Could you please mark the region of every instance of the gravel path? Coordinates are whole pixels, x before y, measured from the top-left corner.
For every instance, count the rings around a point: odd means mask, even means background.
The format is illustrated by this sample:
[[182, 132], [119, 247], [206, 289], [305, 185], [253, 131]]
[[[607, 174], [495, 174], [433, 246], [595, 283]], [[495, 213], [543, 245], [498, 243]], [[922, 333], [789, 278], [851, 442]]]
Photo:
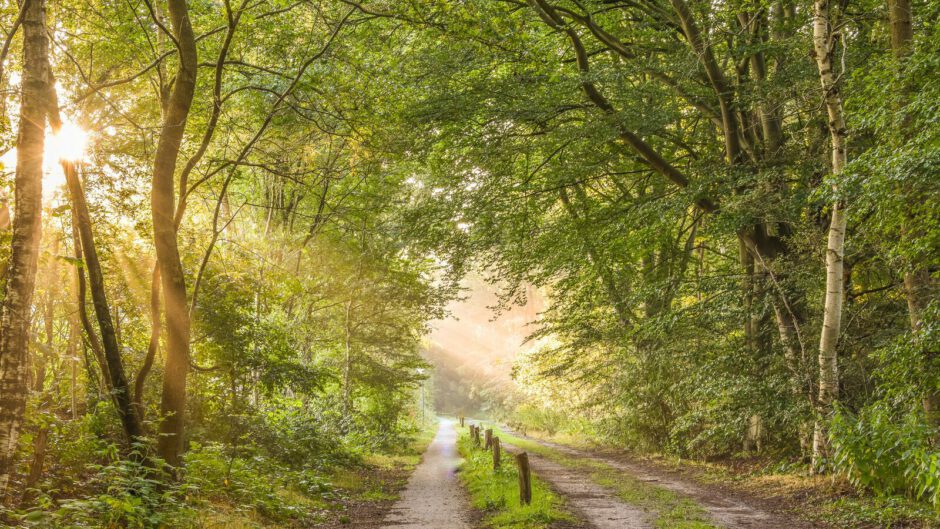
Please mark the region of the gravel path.
[[394, 529], [472, 529], [468, 519], [468, 509], [466, 495], [455, 474], [460, 459], [456, 449], [457, 434], [452, 420], [443, 419], [435, 438], [426, 451], [422, 461], [415, 470], [401, 496], [384, 520], [383, 528]]
[[[643, 529], [652, 528], [649, 517], [644, 510], [624, 502], [616, 497], [609, 489], [595, 483], [586, 473], [566, 467], [533, 453], [528, 453], [530, 468], [537, 477], [548, 483], [559, 493], [564, 496], [567, 503], [577, 515], [594, 529]], [[511, 452], [518, 452], [521, 450], [509, 444], [502, 445]]]

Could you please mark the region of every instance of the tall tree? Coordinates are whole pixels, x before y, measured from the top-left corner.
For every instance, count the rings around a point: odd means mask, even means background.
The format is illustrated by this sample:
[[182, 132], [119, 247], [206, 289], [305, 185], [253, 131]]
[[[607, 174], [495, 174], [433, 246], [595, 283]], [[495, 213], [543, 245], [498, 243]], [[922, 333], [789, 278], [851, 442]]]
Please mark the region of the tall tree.
[[48, 57], [49, 47], [46, 29], [44, 0], [24, 0], [22, 25], [23, 29], [23, 63], [15, 187], [15, 201], [11, 253], [0, 311], [0, 492], [6, 490], [13, 471], [15, 454], [27, 398], [27, 356], [31, 310], [41, 238], [43, 158], [49, 99], [54, 90]]
[[[842, 199], [837, 196], [830, 205], [831, 213], [826, 252], [826, 285], [822, 325], [818, 355], [819, 372], [816, 425], [814, 429], [813, 452], [814, 467], [818, 465], [828, 454], [828, 433], [825, 425], [839, 396], [838, 355], [838, 344], [841, 328], [845, 279], [844, 258], [847, 221], [846, 207]], [[827, 115], [831, 147], [831, 172], [833, 178], [838, 178], [847, 165], [847, 131], [841, 91], [840, 75], [834, 71], [834, 57], [840, 36], [837, 25], [839, 20], [839, 7], [826, 0], [818, 0], [814, 2], [813, 21], [813, 51], [818, 70]], [[833, 183], [833, 193], [838, 195], [838, 187]]]
[[91, 289], [92, 301], [100, 332], [104, 363], [101, 368], [106, 371], [106, 379], [111, 381], [112, 398], [129, 442], [139, 441], [143, 431], [137, 408], [134, 404], [123, 361], [111, 311], [106, 294], [104, 278], [92, 229], [92, 224], [83, 186], [74, 161], [66, 160], [61, 163], [65, 174], [71, 202], [73, 221], [81, 243], [76, 242], [76, 248], [81, 247], [84, 262], [78, 273], [83, 275], [87, 269]]
[[166, 325], [166, 358], [164, 372], [161, 411], [164, 417], [160, 427], [158, 454], [170, 465], [179, 466], [183, 443], [186, 402], [186, 384], [190, 361], [190, 316], [188, 311], [185, 278], [180, 256], [175, 219], [176, 196], [175, 191], [176, 166], [187, 120], [194, 95], [197, 71], [197, 52], [194, 34], [185, 0], [168, 0], [168, 13], [179, 57], [179, 65], [173, 87], [165, 106], [162, 126], [154, 161], [151, 201], [155, 246], [164, 295], [164, 309]]

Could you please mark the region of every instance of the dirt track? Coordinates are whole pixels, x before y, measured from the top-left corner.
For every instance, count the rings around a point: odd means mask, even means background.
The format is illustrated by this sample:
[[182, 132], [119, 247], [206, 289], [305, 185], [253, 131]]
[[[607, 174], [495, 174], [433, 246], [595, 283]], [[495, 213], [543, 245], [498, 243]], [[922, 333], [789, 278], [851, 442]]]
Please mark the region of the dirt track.
[[[661, 472], [647, 466], [631, 462], [625, 458], [610, 457], [532, 438], [527, 439], [555, 450], [569, 457], [599, 461], [619, 470], [638, 480], [652, 484], [691, 498], [707, 511], [714, 524], [727, 529], [804, 529], [812, 526], [789, 517], [770, 513], [762, 509], [746, 499], [740, 498], [735, 495], [673, 476], [666, 472]], [[546, 467], [539, 475], [550, 483], [559, 470]], [[581, 479], [589, 479], [586, 472], [579, 472], [557, 464], [553, 464], [569, 474], [582, 474]], [[631, 524], [619, 527], [633, 527]]]
[[[613, 492], [595, 483], [585, 473], [565, 467], [546, 458], [530, 453], [529, 458], [531, 468], [534, 474], [549, 484], [565, 498], [571, 508], [575, 511], [579, 518], [595, 529], [645, 529], [653, 527], [649, 516], [644, 510], [628, 504], [618, 499]], [[518, 448], [505, 443], [507, 451], [518, 452]]]

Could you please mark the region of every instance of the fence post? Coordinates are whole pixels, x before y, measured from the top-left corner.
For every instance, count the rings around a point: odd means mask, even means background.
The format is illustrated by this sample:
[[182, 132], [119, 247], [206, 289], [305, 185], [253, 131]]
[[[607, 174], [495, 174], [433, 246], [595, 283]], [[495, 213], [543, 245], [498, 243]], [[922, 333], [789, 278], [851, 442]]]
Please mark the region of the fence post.
[[499, 437], [494, 436], [492, 439], [492, 445], [493, 453], [492, 451], [493, 461], [493, 466], [494, 470], [499, 469], [500, 467], [501, 450]]
[[531, 504], [532, 497], [531, 486], [531, 477], [527, 452], [522, 452], [516, 455], [516, 461], [518, 468], [518, 473], [520, 493], [520, 498], [521, 504], [526, 505]]
[[493, 430], [491, 429], [486, 429], [484, 433], [485, 433], [484, 440], [485, 440], [484, 449], [489, 450], [492, 444], [493, 432]]
[[465, 420], [463, 416], [461, 416], [463, 415], [459, 416], [459, 423], [461, 428], [464, 427]]

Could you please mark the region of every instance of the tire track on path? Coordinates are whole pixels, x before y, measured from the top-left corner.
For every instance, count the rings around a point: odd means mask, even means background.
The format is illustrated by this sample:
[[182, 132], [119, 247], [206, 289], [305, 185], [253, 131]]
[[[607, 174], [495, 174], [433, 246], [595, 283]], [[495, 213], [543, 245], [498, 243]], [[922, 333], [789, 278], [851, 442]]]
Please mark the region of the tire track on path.
[[[530, 468], [541, 480], [550, 483], [555, 490], [565, 497], [568, 506], [577, 513], [580, 519], [588, 523], [593, 529], [648, 529], [653, 527], [650, 521], [650, 516], [642, 509], [624, 502], [616, 497], [615, 493], [591, 480], [590, 476], [578, 470], [569, 468], [537, 454], [528, 453]], [[508, 452], [517, 453], [522, 449], [504, 442], [503, 446]]]
[[789, 519], [782, 519], [731, 495], [672, 476], [664, 472], [656, 472], [641, 465], [538, 439], [513, 434], [560, 453], [564, 456], [596, 461], [628, 474], [635, 479], [676, 493], [693, 499], [704, 509], [715, 524], [727, 529], [797, 529], [808, 527], [805, 523]]

